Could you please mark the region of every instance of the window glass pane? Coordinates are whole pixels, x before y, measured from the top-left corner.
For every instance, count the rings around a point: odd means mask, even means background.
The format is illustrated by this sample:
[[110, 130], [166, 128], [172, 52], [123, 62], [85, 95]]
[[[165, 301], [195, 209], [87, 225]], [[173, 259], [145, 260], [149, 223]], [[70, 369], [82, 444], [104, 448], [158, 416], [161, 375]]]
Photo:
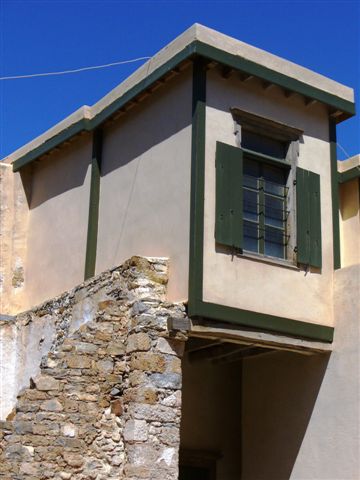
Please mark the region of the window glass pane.
[[254, 223], [250, 222], [244, 221], [244, 250], [252, 251], [254, 252], [258, 252], [258, 225]]
[[286, 183], [286, 172], [284, 169], [280, 168], [270, 165], [264, 164], [263, 167], [263, 175], [264, 179], [276, 184], [285, 185]]
[[284, 246], [285, 242], [284, 232], [280, 230], [269, 227], [265, 227], [265, 255], [267, 255], [279, 258], [284, 258], [285, 250]]
[[249, 131], [243, 128], [242, 132], [241, 147], [258, 152], [281, 159], [285, 159], [288, 146], [287, 142], [282, 142], [274, 139], [270, 137]]
[[247, 175], [244, 175], [243, 178], [243, 183], [245, 187], [247, 187], [251, 188], [255, 190], [258, 190], [258, 177], [251, 176]]
[[258, 220], [258, 193], [250, 190], [244, 189], [243, 193], [244, 195], [244, 201], [243, 199], [244, 205], [244, 219], [251, 220], [257, 222]]
[[271, 225], [276, 227], [283, 228], [286, 214], [284, 207], [284, 199], [268, 195], [265, 195], [265, 225]]
[[248, 175], [252, 177], [259, 177], [260, 175], [260, 164], [257, 162], [256, 161], [245, 158], [244, 161], [244, 175]]
[[273, 183], [268, 181], [264, 181], [264, 190], [266, 193], [270, 193], [281, 197], [286, 197], [287, 195], [287, 188], [283, 185], [277, 183]]

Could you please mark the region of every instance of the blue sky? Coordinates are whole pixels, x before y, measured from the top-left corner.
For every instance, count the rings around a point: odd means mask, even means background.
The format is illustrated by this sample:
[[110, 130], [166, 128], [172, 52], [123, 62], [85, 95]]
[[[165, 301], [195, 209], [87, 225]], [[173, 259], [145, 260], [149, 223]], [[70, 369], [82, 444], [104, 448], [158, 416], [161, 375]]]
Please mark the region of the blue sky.
[[[356, 89], [357, 110], [360, 110], [360, 1], [256, 1], [185, 1], [158, 0], [136, 1], [109, 0], [95, 1], [58, 0], [37, 1], [0, 0], [0, 77], [70, 69], [152, 55], [192, 24], [198, 22], [307, 67]], [[0, 158], [12, 152], [62, 119], [84, 104], [91, 105], [119, 83], [138, 67], [140, 63], [63, 76], [0, 81]], [[338, 126], [338, 141], [349, 156], [360, 152], [360, 125], [358, 116]], [[347, 158], [344, 151], [338, 148], [339, 159]]]

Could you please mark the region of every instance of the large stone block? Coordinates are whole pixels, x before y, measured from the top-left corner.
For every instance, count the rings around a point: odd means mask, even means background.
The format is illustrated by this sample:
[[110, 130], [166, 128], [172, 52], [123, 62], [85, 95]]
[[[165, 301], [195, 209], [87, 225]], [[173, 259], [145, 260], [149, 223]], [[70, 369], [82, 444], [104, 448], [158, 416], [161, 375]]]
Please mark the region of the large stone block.
[[138, 333], [130, 335], [127, 340], [126, 350], [127, 354], [135, 351], [148, 351], [151, 347], [151, 340], [148, 334], [141, 332], [142, 333]]
[[68, 354], [66, 358], [66, 362], [69, 368], [82, 369], [86, 369], [91, 367], [91, 357], [87, 357], [86, 355], [72, 355]]
[[33, 380], [37, 389], [41, 391], [59, 390], [60, 384], [59, 380], [47, 375], [39, 375]]
[[182, 380], [181, 375], [178, 373], [165, 373], [159, 374], [158, 373], [150, 375], [150, 380], [153, 385], [158, 388], [163, 388], [175, 390], [181, 388]]
[[148, 437], [148, 426], [146, 420], [130, 420], [126, 422], [124, 430], [124, 439], [129, 442], [142, 441], [146, 441]]
[[131, 368], [134, 370], [139, 370], [153, 372], [164, 372], [166, 368], [166, 360], [163, 355], [149, 352], [138, 352], [131, 355]]
[[59, 412], [63, 410], [63, 407], [59, 400], [55, 399], [51, 399], [43, 402], [40, 406], [41, 410], [43, 410], [55, 412]]

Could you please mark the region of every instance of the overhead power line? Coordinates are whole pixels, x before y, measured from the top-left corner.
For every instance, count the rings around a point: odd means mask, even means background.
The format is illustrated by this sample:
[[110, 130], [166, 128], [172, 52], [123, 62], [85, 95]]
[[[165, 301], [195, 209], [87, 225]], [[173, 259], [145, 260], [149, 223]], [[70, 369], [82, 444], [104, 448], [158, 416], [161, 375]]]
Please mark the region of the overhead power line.
[[71, 69], [67, 70], [54, 72], [38, 73], [21, 75], [17, 75], [0, 77], [0, 80], [9, 80], [29, 78], [41, 77], [63, 75], [77, 73], [85, 71], [95, 70], [112, 67], [114, 66], [132, 63], [137, 62], [143, 60], [147, 60], [152, 57], [146, 56], [145, 57], [141, 57], [133, 59], [122, 61], [114, 62], [106, 64], [93, 66], [83, 67], [75, 69]]
[[350, 156], [348, 153], [342, 146], [338, 141], [337, 144], [337, 145], [342, 151], [346, 156], [348, 159]]

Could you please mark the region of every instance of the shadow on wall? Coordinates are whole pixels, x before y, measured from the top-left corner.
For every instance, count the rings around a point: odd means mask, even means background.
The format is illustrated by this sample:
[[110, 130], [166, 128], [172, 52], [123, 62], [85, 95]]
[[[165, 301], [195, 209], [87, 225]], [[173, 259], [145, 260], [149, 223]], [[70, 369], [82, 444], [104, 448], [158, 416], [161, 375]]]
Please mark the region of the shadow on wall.
[[283, 90], [279, 87], [275, 86], [269, 90], [265, 90], [260, 79], [253, 79], [248, 82], [243, 82], [235, 76], [228, 78], [223, 78], [220, 73], [214, 69], [210, 72], [209, 76], [210, 80], [207, 86], [207, 106], [230, 114], [230, 109], [235, 107], [239, 109], [271, 119], [304, 130], [305, 135], [327, 142], [329, 139], [327, 106], [317, 103], [310, 107], [306, 105], [303, 98], [299, 95], [295, 95], [290, 97], [286, 97]]
[[358, 215], [359, 215], [359, 201], [357, 193], [359, 187], [356, 179], [351, 182], [345, 183], [347, 184], [340, 185], [340, 193], [341, 217], [344, 222], [345, 221]]
[[[154, 93], [121, 118], [112, 126], [104, 130], [102, 169], [102, 176], [109, 174], [114, 170], [129, 163], [176, 134], [192, 124], [192, 86], [191, 81], [192, 77], [190, 69]], [[169, 151], [164, 151], [167, 156]], [[162, 152], [157, 151], [157, 155]]]
[[68, 191], [79, 187], [83, 185], [91, 162], [92, 152], [92, 134], [85, 134], [74, 139], [70, 144], [63, 147], [58, 151], [52, 153], [50, 157], [46, 157], [38, 162], [34, 162], [20, 170], [21, 179], [26, 196], [29, 209], [34, 209], [47, 201]]
[[245, 359], [243, 367], [243, 406], [242, 437], [243, 441], [242, 464], [242, 480], [289, 480], [306, 432], [308, 427], [329, 360], [331, 354], [313, 355], [309, 356], [286, 352], [277, 352], [271, 354]]

